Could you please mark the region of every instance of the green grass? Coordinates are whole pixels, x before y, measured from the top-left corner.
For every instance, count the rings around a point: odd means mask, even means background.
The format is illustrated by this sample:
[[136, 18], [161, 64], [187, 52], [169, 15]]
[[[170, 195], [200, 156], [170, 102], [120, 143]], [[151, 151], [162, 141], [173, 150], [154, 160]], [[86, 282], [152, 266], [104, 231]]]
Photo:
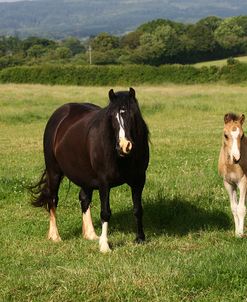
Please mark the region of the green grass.
[[[204, 66], [208, 67], [213, 66], [217, 66], [221, 67], [225, 65], [227, 65], [227, 59], [222, 59], [220, 60], [215, 60], [202, 62], [194, 64], [192, 64], [196, 67], [200, 68]], [[234, 57], [234, 58], [243, 63], [246, 63], [247, 61], [247, 56], [241, 56], [239, 57]]]
[[[102, 105], [107, 104], [108, 87], [73, 87], [30, 85], [0, 85], [0, 262], [0, 301], [211, 301], [246, 301], [247, 285], [247, 240], [234, 238], [233, 223], [229, 205], [229, 201], [221, 180], [217, 173], [217, 163], [221, 140], [224, 114], [229, 111], [246, 113], [246, 103], [247, 87], [211, 85], [180, 86], [172, 85], [161, 87], [135, 86], [140, 105], [151, 132], [151, 158], [143, 197], [144, 213], [144, 224], [147, 240], [144, 245], [133, 244], [135, 227], [129, 190], [127, 185], [111, 190], [111, 205], [113, 214], [110, 224], [109, 239], [113, 249], [112, 253], [105, 255], [99, 253], [98, 243], [84, 240], [81, 236], [81, 217], [78, 199], [78, 188], [72, 185], [67, 200], [68, 181], [64, 180], [60, 193], [60, 200], [58, 208], [58, 227], [63, 241], [57, 244], [47, 241], [46, 236], [48, 229], [48, 215], [44, 209], [30, 207], [30, 197], [24, 187], [37, 180], [43, 167], [42, 136], [47, 119], [58, 106], [69, 101], [90, 101]], [[96, 191], [92, 209], [96, 232], [100, 234], [99, 201]], [[127, 88], [113, 87], [117, 90]]]

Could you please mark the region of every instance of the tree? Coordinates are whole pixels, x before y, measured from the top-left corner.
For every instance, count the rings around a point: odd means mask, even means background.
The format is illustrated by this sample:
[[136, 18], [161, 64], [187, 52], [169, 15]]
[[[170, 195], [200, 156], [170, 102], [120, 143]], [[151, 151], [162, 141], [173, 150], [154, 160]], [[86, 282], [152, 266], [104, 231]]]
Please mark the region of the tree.
[[205, 18], [204, 18], [197, 22], [197, 24], [203, 26], [207, 27], [210, 31], [214, 32], [219, 26], [223, 20], [221, 18], [214, 16], [209, 16]]
[[100, 34], [91, 40], [90, 43], [93, 49], [93, 50], [105, 52], [105, 51], [114, 49], [119, 47], [119, 38], [111, 35], [107, 33], [100, 33]]
[[193, 45], [194, 51], [199, 52], [209, 53], [213, 52], [216, 46], [216, 40], [215, 40], [213, 32], [210, 27], [207, 26], [200, 22], [196, 23], [198, 24], [193, 25], [188, 28], [187, 34], [191, 39], [193, 41]]
[[46, 52], [46, 48], [44, 46], [38, 45], [34, 45], [27, 50], [28, 57], [34, 58], [38, 58], [42, 57], [45, 53]]
[[55, 51], [55, 57], [59, 59], [66, 59], [71, 58], [73, 54], [71, 50], [67, 47], [58, 47]]
[[182, 23], [175, 22], [167, 19], [156, 19], [158, 20], [154, 20], [141, 25], [141, 26], [137, 28], [137, 32], [138, 31], [142, 33], [153, 33], [158, 27], [163, 26], [169, 26], [174, 29], [177, 33], [183, 33], [187, 27]]
[[220, 45], [227, 49], [231, 49], [239, 47], [241, 43], [243, 40], [244, 32], [243, 28], [239, 25], [238, 26], [236, 18], [232, 17], [233, 18], [228, 18], [223, 21], [215, 31], [214, 36], [215, 34], [215, 39], [217, 40]]
[[120, 41], [120, 45], [122, 48], [135, 49], [139, 46], [140, 46], [140, 37], [142, 33], [139, 31], [133, 31], [135, 32], [131, 32], [123, 36]]
[[30, 48], [35, 45], [44, 46], [42, 47], [49, 48], [55, 48], [57, 45], [57, 43], [51, 40], [43, 38], [34, 37], [30, 37], [22, 41], [23, 49], [25, 52]]
[[162, 25], [157, 27], [153, 33], [144, 33], [140, 38], [140, 47], [138, 48], [139, 54], [138, 58], [142, 57], [145, 63], [153, 64], [158, 65], [165, 63], [170, 63], [175, 56], [179, 53], [181, 46], [180, 41], [176, 32], [170, 25]]
[[10, 36], [11, 37], [7, 37], [4, 36], [0, 37], [0, 55], [12, 55], [18, 53], [20, 53], [22, 50], [22, 42], [19, 38]]
[[73, 37], [69, 37], [62, 42], [62, 46], [63, 46], [70, 50], [73, 56], [80, 53], [85, 51], [85, 47], [81, 44], [80, 40], [77, 39]]

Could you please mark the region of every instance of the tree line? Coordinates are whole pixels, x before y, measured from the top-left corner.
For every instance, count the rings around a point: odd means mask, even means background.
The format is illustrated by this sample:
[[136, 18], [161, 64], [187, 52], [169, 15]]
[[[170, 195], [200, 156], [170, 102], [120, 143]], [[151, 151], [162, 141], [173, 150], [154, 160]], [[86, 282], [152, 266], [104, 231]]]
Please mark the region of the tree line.
[[46, 63], [55, 63], [85, 65], [89, 64], [89, 58], [91, 55], [91, 63], [96, 65], [117, 64], [144, 64], [156, 66], [167, 64], [189, 64], [197, 62], [242, 55], [247, 53], [247, 16], [240, 16], [223, 19], [215, 16], [210, 16], [200, 20], [194, 24], [186, 24], [164, 19], [159, 19], [143, 24], [134, 31], [121, 36], [115, 36], [105, 32], [99, 34], [82, 41], [74, 37], [69, 37], [63, 40], [57, 41], [36, 37], [30, 37], [25, 39], [21, 39], [17, 37], [7, 36], [0, 37], [0, 68], [21, 65], [36, 65]]

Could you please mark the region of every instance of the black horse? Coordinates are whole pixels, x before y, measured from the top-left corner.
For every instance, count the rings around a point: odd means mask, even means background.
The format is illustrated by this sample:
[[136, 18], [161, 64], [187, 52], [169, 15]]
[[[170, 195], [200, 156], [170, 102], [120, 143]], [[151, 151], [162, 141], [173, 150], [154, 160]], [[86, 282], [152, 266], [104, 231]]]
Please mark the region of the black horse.
[[46, 207], [50, 214], [50, 225], [48, 238], [57, 241], [61, 241], [56, 224], [55, 212], [58, 202], [58, 192], [61, 179], [65, 176], [81, 188], [79, 196], [83, 216], [82, 227], [84, 237], [91, 240], [97, 239], [92, 222], [90, 208], [93, 189], [99, 189], [101, 208], [102, 233], [99, 239], [100, 251], [105, 252], [110, 251], [107, 236], [108, 223], [111, 215], [109, 200], [110, 188], [126, 183], [131, 187], [135, 215], [137, 223], [137, 243], [145, 240], [142, 222], [142, 205], [141, 198], [145, 180], [146, 171], [149, 161], [148, 128], [142, 117], [135, 94], [135, 90], [131, 88], [127, 91], [114, 93], [113, 88], [109, 92], [110, 103], [103, 109], [93, 104], [85, 103], [81, 104], [75, 103], [68, 103], [57, 109], [50, 118], [46, 126], [44, 134], [44, 147], [45, 169], [40, 180], [32, 189], [34, 196], [33, 205]]

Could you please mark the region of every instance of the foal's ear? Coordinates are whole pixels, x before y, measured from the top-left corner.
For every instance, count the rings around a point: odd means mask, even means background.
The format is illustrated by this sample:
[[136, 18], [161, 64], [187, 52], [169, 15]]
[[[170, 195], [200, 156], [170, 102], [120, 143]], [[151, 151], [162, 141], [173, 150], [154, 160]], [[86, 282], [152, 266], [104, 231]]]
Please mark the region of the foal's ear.
[[109, 93], [108, 93], [110, 101], [113, 102], [115, 100], [116, 96], [113, 89], [110, 89]]
[[245, 115], [243, 114], [242, 114], [239, 119], [239, 120], [242, 126], [243, 122], [244, 124], [245, 119]]
[[231, 116], [228, 112], [227, 114], [225, 114], [224, 118], [224, 122], [225, 124], [231, 121]]
[[135, 98], [135, 91], [131, 86], [129, 89], [129, 95], [134, 98]]

